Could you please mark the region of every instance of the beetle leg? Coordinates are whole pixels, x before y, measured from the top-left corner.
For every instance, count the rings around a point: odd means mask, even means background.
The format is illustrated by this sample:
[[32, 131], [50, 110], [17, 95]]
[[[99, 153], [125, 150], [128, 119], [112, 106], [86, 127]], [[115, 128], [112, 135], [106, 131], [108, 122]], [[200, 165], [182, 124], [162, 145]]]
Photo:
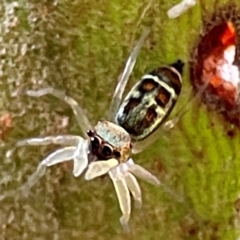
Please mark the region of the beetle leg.
[[26, 94], [29, 96], [35, 97], [39, 97], [50, 94], [61, 100], [65, 101], [72, 109], [75, 115], [79, 125], [85, 137], [87, 137], [87, 131], [92, 128], [90, 123], [88, 119], [80, 105], [72, 98], [66, 95], [65, 92], [61, 91], [51, 88], [46, 88], [35, 91], [36, 90], [30, 90], [26, 91]]
[[146, 29], [142, 34], [141, 38], [140, 38], [130, 55], [127, 61], [123, 72], [120, 76], [118, 82], [118, 83], [115, 89], [111, 104], [109, 109], [107, 118], [111, 121], [114, 121], [114, 119], [118, 110], [120, 103], [121, 103], [123, 94], [127, 83], [134, 67], [136, 62], [137, 57], [142, 46], [146, 38], [150, 31], [149, 29]]
[[86, 172], [85, 177], [86, 180], [90, 180], [96, 177], [100, 176], [109, 172], [112, 168], [116, 167], [119, 163], [116, 159], [112, 158], [112, 159], [93, 162], [90, 163]]

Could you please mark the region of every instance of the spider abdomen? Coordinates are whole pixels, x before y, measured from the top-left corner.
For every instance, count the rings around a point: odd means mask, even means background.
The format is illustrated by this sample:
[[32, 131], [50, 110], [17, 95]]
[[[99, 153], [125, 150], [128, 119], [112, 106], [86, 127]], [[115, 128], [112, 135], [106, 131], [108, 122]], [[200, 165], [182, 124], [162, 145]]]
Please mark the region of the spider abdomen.
[[143, 76], [141, 80], [133, 87], [122, 103], [115, 117], [115, 122], [126, 130], [131, 136], [134, 141], [140, 141], [147, 137], [160, 126], [171, 112], [176, 102], [181, 91], [182, 84], [181, 77], [182, 70], [184, 63], [179, 60], [177, 62], [168, 66], [160, 67], [148, 74]]

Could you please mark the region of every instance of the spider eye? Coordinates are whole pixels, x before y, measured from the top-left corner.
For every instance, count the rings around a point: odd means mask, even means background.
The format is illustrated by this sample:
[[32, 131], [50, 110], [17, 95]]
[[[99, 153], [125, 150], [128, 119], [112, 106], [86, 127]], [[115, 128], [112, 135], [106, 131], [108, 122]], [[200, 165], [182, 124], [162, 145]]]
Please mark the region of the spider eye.
[[100, 142], [99, 138], [95, 137], [91, 137], [90, 141], [91, 139], [91, 142], [92, 148], [95, 149], [99, 148], [100, 144]]
[[94, 136], [94, 132], [92, 130], [88, 130], [87, 133], [87, 134], [89, 137], [93, 137]]
[[107, 145], [103, 145], [102, 152], [102, 154], [106, 157], [108, 157], [112, 155], [112, 151], [113, 152], [111, 147]]
[[114, 157], [118, 159], [119, 158], [121, 157], [121, 153], [118, 151], [114, 151], [113, 153]]

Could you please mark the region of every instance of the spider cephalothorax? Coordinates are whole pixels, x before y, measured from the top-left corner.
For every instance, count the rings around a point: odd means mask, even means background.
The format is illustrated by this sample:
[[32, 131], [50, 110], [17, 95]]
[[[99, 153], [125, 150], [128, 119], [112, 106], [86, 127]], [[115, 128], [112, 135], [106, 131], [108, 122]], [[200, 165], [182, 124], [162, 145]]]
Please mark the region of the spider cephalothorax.
[[[95, 127], [92, 127], [82, 108], [78, 104], [75, 100], [68, 96], [63, 92], [50, 88], [42, 89], [37, 91], [29, 90], [26, 94], [34, 97], [38, 97], [50, 94], [68, 103], [73, 110], [80, 127], [84, 135], [85, 139], [79, 136], [71, 135], [65, 135], [26, 139], [18, 142], [16, 146], [57, 144], [68, 146], [57, 150], [45, 158], [39, 165], [35, 173], [32, 174], [25, 185], [20, 189], [26, 193], [37, 181], [45, 173], [46, 167], [69, 160], [73, 160], [73, 175], [77, 177], [84, 173], [85, 180], [89, 180], [107, 173], [112, 180], [116, 191], [122, 213], [120, 221], [124, 228], [128, 230], [128, 223], [131, 212], [131, 194], [133, 197], [137, 206], [140, 207], [142, 203], [141, 190], [136, 178], [137, 177], [156, 185], [160, 185], [159, 180], [149, 172], [142, 167], [134, 163], [133, 159], [130, 157], [132, 153], [136, 153], [141, 151], [155, 139], [153, 137], [150, 142], [147, 137], [154, 131], [162, 124], [166, 131], [173, 126], [177, 119], [164, 122], [174, 106], [181, 89], [181, 76], [183, 65], [183, 61], [178, 61], [171, 65], [159, 68], [144, 76], [132, 89], [122, 102], [122, 98], [124, 90], [136, 60], [140, 47], [149, 32], [144, 32], [129, 58], [123, 73], [116, 87], [108, 113], [108, 121], [99, 121]], [[142, 141], [137, 146], [137, 142], [147, 138], [147, 144]]]
[[90, 145], [90, 154], [96, 155], [96, 160], [107, 160], [113, 158], [117, 159], [120, 163], [125, 162], [129, 159], [129, 157], [131, 150], [131, 138], [129, 134], [121, 127], [117, 125], [107, 121], [99, 121], [97, 125], [95, 126], [93, 130], [89, 130], [87, 133], [89, 137]]

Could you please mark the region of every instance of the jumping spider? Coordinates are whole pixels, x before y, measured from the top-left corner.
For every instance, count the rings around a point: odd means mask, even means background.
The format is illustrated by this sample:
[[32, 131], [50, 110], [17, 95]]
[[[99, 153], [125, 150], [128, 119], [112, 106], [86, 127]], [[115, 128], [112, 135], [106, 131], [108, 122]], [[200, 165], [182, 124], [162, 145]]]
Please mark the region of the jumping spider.
[[84, 173], [85, 179], [90, 180], [94, 178], [108, 173], [113, 182], [117, 195], [122, 213], [120, 221], [124, 229], [128, 230], [128, 223], [131, 211], [131, 205], [130, 192], [136, 202], [136, 206], [140, 208], [142, 204], [141, 190], [136, 178], [137, 177], [155, 185], [160, 185], [160, 181], [149, 172], [142, 167], [134, 163], [131, 154], [139, 152], [144, 149], [159, 136], [159, 133], [151, 138], [149, 137], [161, 124], [165, 130], [172, 128], [176, 121], [176, 119], [168, 121], [163, 126], [163, 122], [171, 111], [181, 90], [181, 76], [183, 64], [180, 60], [169, 66], [161, 67], [146, 75], [135, 85], [123, 101], [122, 98], [124, 90], [136, 61], [139, 51], [149, 31], [145, 31], [136, 45], [129, 57], [123, 72], [116, 87], [108, 114], [109, 121], [99, 121], [96, 126], [92, 126], [85, 115], [83, 110], [74, 99], [64, 94], [66, 93], [50, 88], [43, 89], [36, 91], [30, 90], [25, 93], [29, 96], [39, 97], [50, 94], [66, 102], [72, 109], [85, 138], [73, 135], [67, 135], [51, 136], [39, 138], [31, 138], [17, 142], [16, 146], [59, 144], [68, 146], [57, 150], [42, 160], [37, 169], [29, 178], [25, 185], [23, 185], [22, 190], [27, 191], [44, 175], [47, 167], [69, 160], [73, 160], [73, 175], [77, 177]]

